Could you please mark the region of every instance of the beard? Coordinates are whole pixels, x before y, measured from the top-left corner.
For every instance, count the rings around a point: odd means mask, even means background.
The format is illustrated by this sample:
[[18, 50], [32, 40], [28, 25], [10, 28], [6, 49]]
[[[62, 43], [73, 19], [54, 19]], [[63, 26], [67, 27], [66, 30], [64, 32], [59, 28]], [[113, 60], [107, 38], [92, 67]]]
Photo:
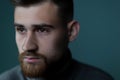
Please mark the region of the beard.
[[[24, 52], [20, 54], [19, 57], [20, 65], [23, 73], [26, 77], [33, 78], [38, 78], [44, 76], [44, 75], [46, 71], [48, 66], [47, 61], [45, 56], [37, 53], [32, 53]], [[36, 63], [32, 62], [26, 62], [24, 61], [26, 56], [31, 56], [35, 58], [40, 59], [39, 62]]]

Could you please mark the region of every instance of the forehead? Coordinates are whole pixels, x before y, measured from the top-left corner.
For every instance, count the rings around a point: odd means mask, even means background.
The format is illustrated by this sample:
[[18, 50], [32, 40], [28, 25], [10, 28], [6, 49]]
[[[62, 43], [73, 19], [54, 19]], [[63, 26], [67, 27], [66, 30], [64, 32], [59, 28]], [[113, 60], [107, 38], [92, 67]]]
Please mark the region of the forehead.
[[20, 6], [15, 8], [15, 12], [14, 17], [15, 22], [21, 24], [31, 24], [34, 23], [32, 24], [39, 23], [40, 25], [40, 22], [43, 23], [45, 22], [49, 24], [50, 23], [58, 23], [59, 22], [58, 15], [58, 7], [54, 4], [50, 2], [44, 2], [46, 3], [38, 4], [33, 6], [27, 7], [20, 7]]

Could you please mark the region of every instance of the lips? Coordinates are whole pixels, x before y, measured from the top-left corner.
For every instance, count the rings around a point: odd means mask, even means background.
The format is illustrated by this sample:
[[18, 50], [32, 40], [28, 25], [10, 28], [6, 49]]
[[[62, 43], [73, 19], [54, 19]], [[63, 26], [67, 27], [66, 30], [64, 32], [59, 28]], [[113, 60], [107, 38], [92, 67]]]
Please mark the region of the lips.
[[24, 62], [31, 63], [38, 63], [42, 60], [38, 57], [34, 56], [25, 56], [24, 58]]

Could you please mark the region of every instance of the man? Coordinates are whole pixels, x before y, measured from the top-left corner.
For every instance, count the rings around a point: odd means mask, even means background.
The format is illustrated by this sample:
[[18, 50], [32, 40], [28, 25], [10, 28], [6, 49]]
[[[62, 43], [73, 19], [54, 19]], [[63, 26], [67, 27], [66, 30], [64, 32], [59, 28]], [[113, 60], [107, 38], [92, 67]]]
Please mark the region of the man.
[[114, 80], [108, 74], [98, 69], [88, 65], [82, 63], [76, 62], [78, 61], [73, 60], [69, 49], [68, 46], [69, 42], [73, 41], [76, 37], [79, 31], [79, 24], [77, 21], [73, 20], [73, 1], [71, 0], [12, 0], [13, 3], [15, 7], [14, 21], [16, 34], [16, 41], [19, 53], [19, 57], [20, 65], [4, 73], [0, 76], [0, 80]]

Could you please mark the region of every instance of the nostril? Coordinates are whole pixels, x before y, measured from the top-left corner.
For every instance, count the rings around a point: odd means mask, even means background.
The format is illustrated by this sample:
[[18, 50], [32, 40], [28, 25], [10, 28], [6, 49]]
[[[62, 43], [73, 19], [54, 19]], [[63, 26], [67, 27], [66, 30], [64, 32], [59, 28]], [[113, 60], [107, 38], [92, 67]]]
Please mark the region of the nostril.
[[28, 53], [35, 53], [37, 49], [33, 49], [31, 50], [27, 50]]

